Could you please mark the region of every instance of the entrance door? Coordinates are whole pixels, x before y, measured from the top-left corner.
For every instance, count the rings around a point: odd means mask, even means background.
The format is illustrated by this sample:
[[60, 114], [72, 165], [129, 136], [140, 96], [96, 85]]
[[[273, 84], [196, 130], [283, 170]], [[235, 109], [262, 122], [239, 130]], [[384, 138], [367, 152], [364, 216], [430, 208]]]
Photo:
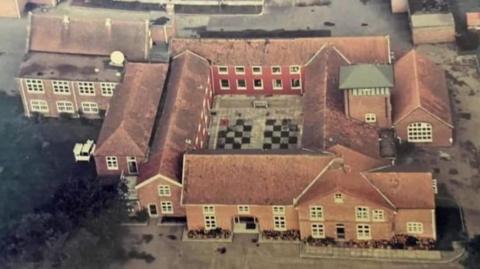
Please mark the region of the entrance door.
[[345, 228], [343, 224], [337, 224], [336, 226], [336, 230], [337, 240], [344, 240], [345, 238]]
[[258, 222], [257, 218], [249, 216], [236, 216], [234, 219], [234, 232], [237, 233], [258, 233]]
[[128, 169], [129, 174], [138, 174], [138, 169], [136, 159], [135, 157], [129, 157], [131, 156], [127, 157], [127, 161]]

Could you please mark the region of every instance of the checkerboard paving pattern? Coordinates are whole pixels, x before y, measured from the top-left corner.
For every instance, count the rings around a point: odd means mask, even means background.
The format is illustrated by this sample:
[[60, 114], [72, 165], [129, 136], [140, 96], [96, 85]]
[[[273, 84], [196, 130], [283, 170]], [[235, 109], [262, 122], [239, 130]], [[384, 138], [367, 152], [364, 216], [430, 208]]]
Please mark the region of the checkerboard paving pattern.
[[216, 149], [240, 149], [245, 148], [246, 145], [250, 144], [251, 138], [251, 134], [253, 122], [252, 120], [240, 119], [236, 119], [232, 124], [226, 119], [221, 119], [218, 131], [217, 142]]
[[300, 135], [300, 131], [299, 126], [296, 120], [290, 119], [267, 119], [265, 123], [264, 137], [263, 144], [263, 149], [296, 149], [298, 146], [298, 140]]

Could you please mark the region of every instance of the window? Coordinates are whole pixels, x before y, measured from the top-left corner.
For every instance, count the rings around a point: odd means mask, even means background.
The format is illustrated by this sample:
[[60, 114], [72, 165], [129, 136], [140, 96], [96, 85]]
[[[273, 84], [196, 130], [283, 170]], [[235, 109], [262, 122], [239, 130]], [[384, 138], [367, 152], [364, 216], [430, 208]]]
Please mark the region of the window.
[[169, 185], [159, 185], [158, 188], [158, 195], [162, 197], [167, 197], [171, 196], [171, 190]]
[[323, 208], [322, 206], [311, 206], [310, 209], [310, 220], [323, 220], [324, 217]]
[[364, 224], [360, 224], [358, 225], [357, 226], [357, 239], [362, 240], [367, 240], [371, 239], [371, 232], [370, 225]]
[[52, 85], [54, 94], [61, 94], [66, 95], [70, 94], [70, 90], [69, 83], [68, 81], [52, 81]]
[[250, 213], [249, 206], [247, 205], [239, 205], [238, 208], [238, 213], [243, 214], [241, 213], [246, 214]]
[[375, 221], [380, 222], [385, 220], [384, 211], [384, 210], [379, 209], [375, 209], [373, 210], [372, 211], [372, 221]]
[[325, 232], [324, 225], [319, 223], [312, 223], [311, 226], [311, 236], [314, 238], [325, 238]]
[[419, 122], [416, 122], [409, 124], [407, 128], [408, 136], [407, 138], [408, 142], [431, 142], [433, 141], [432, 132], [432, 125], [429, 123]]
[[161, 213], [164, 214], [171, 214], [175, 213], [173, 211], [173, 206], [171, 201], [162, 201], [161, 204]]
[[365, 122], [368, 123], [375, 123], [377, 121], [376, 118], [376, 114], [374, 113], [366, 113], [365, 116]]
[[342, 193], [335, 193], [334, 196], [334, 202], [337, 203], [343, 203], [344, 199], [344, 197]]
[[246, 81], [243, 79], [238, 79], [237, 82], [237, 89], [242, 90], [246, 89]]
[[74, 113], [74, 107], [72, 102], [68, 101], [57, 101], [56, 104], [58, 113]]
[[149, 204], [148, 207], [148, 211], [150, 216], [158, 216], [157, 205], [155, 204]]
[[42, 81], [41, 80], [33, 79], [26, 79], [25, 81], [28, 93], [44, 93], [44, 86]]
[[116, 88], [117, 84], [118, 83], [107, 82], [103, 82], [99, 85], [101, 86], [101, 92], [102, 96], [113, 96], [114, 89]]
[[86, 114], [98, 114], [99, 110], [98, 108], [98, 104], [94, 102], [82, 102], [81, 104], [82, 108], [82, 112]]
[[369, 219], [369, 211], [368, 207], [356, 207], [356, 220], [359, 221], [368, 221]]
[[253, 66], [252, 69], [252, 73], [256, 75], [261, 75], [262, 73], [262, 67], [260, 66]]
[[281, 67], [279, 66], [272, 66], [271, 70], [272, 74], [278, 75], [281, 74]]
[[235, 73], [238, 74], [245, 74], [245, 67], [241, 66], [236, 66], [235, 69]]
[[407, 233], [412, 234], [422, 234], [423, 232], [423, 224], [419, 222], [407, 222]]
[[228, 90], [230, 88], [229, 85], [229, 80], [227, 79], [222, 79], [220, 82], [221, 89]]
[[203, 206], [203, 214], [214, 214], [215, 212], [215, 207], [212, 205], [205, 205], [207, 206]]
[[218, 73], [221, 74], [228, 74], [228, 67], [226, 66], [218, 66]]
[[118, 168], [118, 160], [116, 156], [106, 156], [106, 162], [108, 171], [109, 170], [117, 170]]
[[272, 206], [272, 211], [274, 215], [284, 215], [285, 213], [285, 207], [283, 206]]
[[263, 80], [261, 79], [254, 79], [254, 89], [259, 90], [263, 89]]
[[286, 229], [286, 225], [285, 216], [274, 216], [274, 230], [279, 231], [285, 231]]
[[94, 84], [93, 82], [78, 82], [77, 84], [79, 92], [80, 95], [84, 95], [93, 96], [95, 95], [95, 91]]
[[215, 215], [204, 215], [204, 219], [205, 229], [207, 230], [216, 229], [217, 227], [216, 219]]
[[129, 156], [125, 159], [127, 159], [127, 166], [129, 174], [138, 174], [138, 169], [136, 159], [137, 158], [133, 156]]
[[280, 79], [274, 79], [273, 82], [273, 89], [275, 90], [279, 90], [283, 89], [282, 80]]
[[31, 105], [31, 111], [34, 112], [48, 112], [49, 110], [47, 102], [44, 100], [32, 100], [30, 101]]
[[296, 65], [292, 66], [289, 67], [290, 74], [299, 74], [300, 72], [300, 66]]
[[432, 179], [432, 186], [434, 194], [438, 194], [438, 184], [437, 179]]
[[291, 79], [291, 88], [294, 89], [301, 89], [301, 83], [300, 79]]

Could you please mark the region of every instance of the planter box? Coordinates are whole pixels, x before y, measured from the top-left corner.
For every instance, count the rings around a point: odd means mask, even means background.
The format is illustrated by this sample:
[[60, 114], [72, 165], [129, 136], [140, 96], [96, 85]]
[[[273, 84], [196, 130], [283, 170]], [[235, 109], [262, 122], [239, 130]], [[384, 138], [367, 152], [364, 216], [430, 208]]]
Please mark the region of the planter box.
[[216, 242], [223, 243], [232, 242], [233, 240], [233, 233], [230, 233], [229, 237], [225, 238], [189, 238], [188, 235], [188, 230], [184, 229], [182, 235], [182, 241], [187, 242], [212, 242], [210, 243]]

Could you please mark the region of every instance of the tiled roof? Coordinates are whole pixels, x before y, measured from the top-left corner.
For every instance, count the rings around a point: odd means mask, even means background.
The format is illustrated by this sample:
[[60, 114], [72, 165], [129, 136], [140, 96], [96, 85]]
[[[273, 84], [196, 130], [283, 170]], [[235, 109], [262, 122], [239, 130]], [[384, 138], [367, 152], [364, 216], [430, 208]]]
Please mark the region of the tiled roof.
[[431, 61], [414, 50], [413, 49], [397, 61], [395, 65], [395, 70], [396, 84], [392, 95], [393, 117], [394, 126], [416, 109], [420, 108], [431, 114], [441, 120], [447, 125], [452, 126], [452, 119], [446, 79], [444, 70]]
[[183, 204], [247, 204], [262, 205], [267, 204], [272, 205], [276, 204], [281, 205], [293, 204], [293, 199], [301, 193], [316, 176], [335, 158], [331, 155], [315, 154], [300, 152], [281, 152], [266, 154], [262, 152], [247, 154], [243, 153], [223, 153], [189, 154], [185, 155]]
[[336, 145], [331, 147], [327, 149], [327, 151], [333, 153], [337, 156], [343, 159], [345, 163], [349, 164], [349, 166], [353, 169], [357, 171], [366, 171], [377, 168], [382, 167], [391, 167], [391, 161], [383, 159], [379, 159], [368, 156], [345, 146], [336, 144]]
[[357, 63], [387, 63], [389, 56], [389, 42], [388, 37], [382, 36], [377, 36], [373, 37], [345, 37], [311, 38], [273, 39], [174, 39], [170, 42], [173, 56], [185, 50], [190, 50], [210, 60], [212, 64], [233, 65], [276, 65], [305, 64], [325, 45], [335, 46], [348, 58]]
[[305, 90], [304, 101], [304, 124], [302, 138], [302, 145], [304, 148], [320, 150], [339, 144], [346, 146], [372, 157], [376, 158], [380, 158], [378, 137], [378, 133], [376, 128], [368, 124], [352, 119], [347, 119], [344, 112], [343, 93], [337, 90], [340, 66], [350, 64], [340, 53], [338, 49], [326, 47], [305, 67], [305, 77], [304, 86]]
[[61, 53], [72, 54], [106, 56], [110, 55], [113, 51], [120, 51], [125, 54], [128, 60], [139, 61], [147, 59], [150, 41], [148, 31], [148, 22], [143, 20], [124, 20], [72, 17], [47, 14], [33, 14], [31, 17], [31, 23], [29, 33], [29, 51]]
[[148, 151], [148, 147], [160, 99], [163, 89], [164, 82], [169, 65], [163, 64], [130, 63], [126, 65], [126, 71], [123, 82], [114, 91], [109, 110], [105, 118], [99, 137], [95, 154], [103, 156], [111, 154], [121, 156], [145, 156]]
[[121, 73], [123, 68], [114, 67], [109, 64], [110, 60], [108, 57], [100, 56], [91, 56], [64, 54], [51, 53], [31, 52], [26, 55], [23, 62], [21, 64], [18, 77], [25, 78], [55, 79], [66, 80], [119, 82], [122, 78]]
[[382, 88], [386, 87], [390, 88], [394, 86], [394, 81], [393, 68], [391, 65], [383, 64], [358, 64], [354, 65], [345, 66], [341, 67], [339, 79], [339, 89], [369, 88]]
[[188, 145], [187, 140], [194, 141], [199, 122], [200, 123], [203, 101], [208, 83], [210, 70], [208, 62], [199, 56], [187, 51], [173, 59], [170, 65], [170, 74], [168, 79], [167, 90], [164, 106], [158, 121], [151, 149], [149, 161], [140, 167], [140, 174], [138, 184], [156, 175], [160, 174], [173, 180], [181, 181], [181, 165], [183, 153], [187, 150]]

